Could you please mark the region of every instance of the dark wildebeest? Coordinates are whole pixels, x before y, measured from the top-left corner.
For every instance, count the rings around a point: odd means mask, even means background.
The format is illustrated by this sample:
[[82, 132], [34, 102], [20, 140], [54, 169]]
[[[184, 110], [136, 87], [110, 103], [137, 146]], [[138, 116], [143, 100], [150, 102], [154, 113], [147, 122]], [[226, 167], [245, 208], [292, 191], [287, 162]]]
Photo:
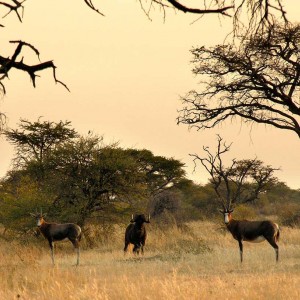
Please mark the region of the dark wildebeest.
[[51, 251], [51, 256], [53, 265], [55, 264], [54, 259], [54, 241], [60, 241], [66, 238], [69, 239], [77, 251], [77, 261], [76, 265], [79, 265], [80, 253], [79, 244], [81, 237], [81, 229], [78, 225], [71, 223], [60, 224], [54, 223], [49, 223], [45, 222], [44, 218], [47, 214], [38, 213], [34, 214], [30, 214], [37, 220], [37, 225], [39, 230], [48, 241]]
[[138, 215], [132, 216], [131, 222], [126, 229], [125, 236], [125, 244], [124, 251], [126, 254], [128, 247], [129, 244], [134, 244], [133, 253], [138, 254], [139, 254], [140, 250], [143, 255], [144, 251], [144, 247], [147, 235], [146, 228], [144, 223], [150, 223], [150, 214], [148, 215], [148, 219], [147, 221], [144, 214], [142, 214]]
[[241, 263], [243, 260], [243, 241], [254, 242], [261, 242], [267, 240], [271, 246], [275, 249], [276, 256], [276, 260], [278, 263], [279, 255], [279, 248], [277, 244], [280, 234], [279, 227], [276, 223], [267, 220], [263, 221], [233, 220], [232, 215], [233, 209], [224, 209], [220, 212], [224, 215], [224, 221], [228, 230], [229, 230], [234, 238], [238, 241], [240, 250], [240, 257]]

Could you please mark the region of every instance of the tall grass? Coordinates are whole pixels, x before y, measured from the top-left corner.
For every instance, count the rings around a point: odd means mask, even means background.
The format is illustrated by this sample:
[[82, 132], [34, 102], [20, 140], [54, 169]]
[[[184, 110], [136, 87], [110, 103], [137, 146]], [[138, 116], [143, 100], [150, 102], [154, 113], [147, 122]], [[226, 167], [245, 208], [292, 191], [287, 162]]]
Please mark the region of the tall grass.
[[181, 229], [174, 228], [167, 230], [161, 230], [148, 226], [149, 234], [144, 257], [136, 257], [131, 254], [123, 255], [123, 227], [116, 233], [113, 240], [107, 240], [105, 244], [91, 250], [83, 249], [81, 253], [81, 263], [80, 267], [75, 267], [76, 256], [69, 242], [57, 244], [56, 251], [57, 266], [52, 267], [49, 250], [46, 241], [42, 239], [32, 245], [21, 245], [18, 241], [8, 242], [1, 239], [0, 250], [0, 299], [147, 299], [300, 299], [300, 229], [283, 228], [280, 243], [280, 263], [275, 263], [275, 254], [273, 248], [265, 242], [260, 244], [253, 244], [245, 243], [244, 250], [244, 263], [240, 265], [238, 245], [236, 241], [217, 224], [206, 222], [194, 222]]

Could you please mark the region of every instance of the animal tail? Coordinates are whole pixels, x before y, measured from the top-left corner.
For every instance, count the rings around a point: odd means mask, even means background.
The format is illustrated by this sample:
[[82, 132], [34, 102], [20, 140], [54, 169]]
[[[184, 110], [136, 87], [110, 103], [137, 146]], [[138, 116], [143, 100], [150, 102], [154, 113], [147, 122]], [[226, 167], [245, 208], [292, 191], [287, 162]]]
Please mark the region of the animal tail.
[[76, 238], [80, 243], [83, 234], [82, 230], [78, 225], [77, 232], [77, 238]]
[[277, 231], [275, 233], [275, 238], [276, 242], [278, 242], [280, 237], [280, 229], [278, 225], [276, 223], [277, 229]]

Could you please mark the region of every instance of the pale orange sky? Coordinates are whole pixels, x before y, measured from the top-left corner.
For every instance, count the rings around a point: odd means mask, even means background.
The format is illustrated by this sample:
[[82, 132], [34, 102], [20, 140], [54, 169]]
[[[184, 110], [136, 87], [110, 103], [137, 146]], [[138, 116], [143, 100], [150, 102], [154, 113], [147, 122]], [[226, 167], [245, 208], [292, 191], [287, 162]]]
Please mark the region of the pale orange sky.
[[[90, 130], [104, 136], [106, 142], [119, 141], [121, 146], [150, 149], [154, 154], [179, 159], [186, 164], [189, 177], [200, 183], [206, 183], [208, 178], [204, 170], [200, 168], [194, 173], [192, 160], [188, 153], [201, 153], [202, 146], [211, 146], [212, 150], [216, 142], [216, 134], [220, 134], [228, 143], [233, 142], [232, 149], [228, 157], [240, 159], [255, 157], [274, 167], [281, 167], [281, 171], [275, 174], [292, 188], [300, 188], [300, 142], [296, 134], [260, 125], [250, 127], [236, 123], [229, 123], [213, 130], [197, 131], [193, 130], [189, 131], [187, 127], [176, 125], [177, 110], [181, 107], [180, 96], [197, 86], [199, 78], [195, 78], [191, 72], [192, 66], [189, 61], [193, 58], [189, 51], [193, 46], [209, 46], [222, 41], [229, 29], [227, 21], [211, 14], [192, 24], [196, 17], [172, 12], [168, 12], [164, 23], [162, 14], [157, 10], [152, 22], [147, 19], [136, 0], [119, 0], [93, 1], [106, 16], [102, 17], [87, 8], [83, 1], [31, 0], [25, 2], [25, 11], [24, 20], [21, 25], [13, 14], [4, 20], [5, 29], [1, 29], [1, 54], [11, 55], [13, 48], [7, 41], [20, 39], [30, 43], [39, 49], [42, 61], [53, 60], [57, 67], [57, 77], [69, 86], [71, 94], [61, 86], [54, 83], [50, 71], [42, 72], [37, 80], [37, 89], [33, 88], [27, 75], [16, 72], [10, 73], [10, 80], [6, 81], [7, 95], [0, 101], [0, 109], [8, 116], [8, 126], [15, 129], [20, 117], [33, 121], [42, 115], [44, 120], [56, 121], [69, 120], [79, 133], [85, 134]], [[4, 176], [10, 166], [14, 149], [1, 137], [0, 176]], [[291, 0], [286, 2], [292, 6], [287, 8], [290, 18], [297, 21], [296, 16], [300, 9], [300, 5]], [[32, 56], [34, 64], [39, 62]]]

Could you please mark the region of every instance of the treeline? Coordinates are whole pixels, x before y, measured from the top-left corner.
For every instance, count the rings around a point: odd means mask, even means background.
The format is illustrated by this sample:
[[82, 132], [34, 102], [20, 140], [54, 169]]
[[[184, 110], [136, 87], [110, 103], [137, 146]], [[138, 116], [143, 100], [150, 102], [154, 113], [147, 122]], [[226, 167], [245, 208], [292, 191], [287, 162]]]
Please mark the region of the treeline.
[[[75, 222], [84, 227], [89, 224], [100, 224], [104, 227], [108, 224], [127, 223], [131, 214], [137, 212], [150, 213], [155, 222], [161, 226], [171, 224], [175, 225], [192, 220], [217, 218], [219, 204], [216, 200], [214, 185], [210, 182], [205, 185], [199, 185], [187, 179], [183, 163], [178, 160], [154, 155], [150, 150], [124, 149], [118, 143], [106, 144], [101, 136], [91, 133], [86, 136], [79, 135], [71, 126], [70, 122], [50, 122], [39, 119], [35, 122], [21, 120], [18, 128], [5, 131], [4, 134], [8, 141], [15, 146], [15, 155], [12, 168], [0, 182], [0, 222], [6, 231], [22, 234], [30, 232], [34, 226], [29, 214], [36, 211], [47, 212], [49, 219], [61, 222]], [[272, 187], [253, 202], [241, 205], [236, 210], [240, 217], [254, 218], [258, 214], [279, 216], [282, 224], [289, 225], [300, 224], [300, 190], [292, 190], [283, 183], [275, 182]]]

